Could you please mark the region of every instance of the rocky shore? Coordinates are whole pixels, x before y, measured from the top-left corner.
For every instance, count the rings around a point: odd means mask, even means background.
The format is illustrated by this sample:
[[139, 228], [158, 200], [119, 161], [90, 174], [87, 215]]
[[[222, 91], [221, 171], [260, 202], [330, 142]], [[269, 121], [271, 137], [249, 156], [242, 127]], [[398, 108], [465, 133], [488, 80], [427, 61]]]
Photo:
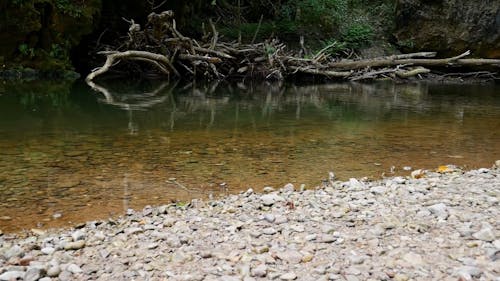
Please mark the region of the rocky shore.
[[262, 194], [250, 190], [215, 201], [193, 200], [190, 204], [147, 207], [140, 211], [129, 210], [123, 218], [89, 222], [70, 230], [33, 230], [28, 234], [4, 234], [0, 236], [0, 280], [269, 280], [500, 280], [500, 168], [465, 171], [447, 168], [437, 172], [414, 172], [412, 177], [396, 177], [375, 181], [351, 179], [345, 182], [333, 180], [314, 190], [297, 190], [291, 183], [280, 189], [265, 188]]

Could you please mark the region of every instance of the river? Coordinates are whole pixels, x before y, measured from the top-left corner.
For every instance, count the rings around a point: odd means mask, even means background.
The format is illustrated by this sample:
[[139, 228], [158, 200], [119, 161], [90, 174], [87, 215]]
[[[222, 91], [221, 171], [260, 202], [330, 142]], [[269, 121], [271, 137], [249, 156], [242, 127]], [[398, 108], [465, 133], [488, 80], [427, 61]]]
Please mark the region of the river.
[[279, 187], [291, 182], [296, 187], [315, 188], [333, 171], [341, 181], [356, 177], [378, 178], [395, 174], [410, 175], [408, 169], [434, 169], [440, 165], [453, 164], [466, 168], [487, 167], [500, 158], [500, 85], [461, 85], [418, 83], [397, 84], [393, 83], [296, 85], [276, 83], [255, 83], [183, 84], [154, 82], [116, 81], [90, 87], [83, 83], [46, 82], [0, 83], [0, 230], [7, 232], [35, 228], [69, 226], [79, 222], [121, 215], [128, 209], [218, 196], [252, 188], [259, 190], [266, 186]]

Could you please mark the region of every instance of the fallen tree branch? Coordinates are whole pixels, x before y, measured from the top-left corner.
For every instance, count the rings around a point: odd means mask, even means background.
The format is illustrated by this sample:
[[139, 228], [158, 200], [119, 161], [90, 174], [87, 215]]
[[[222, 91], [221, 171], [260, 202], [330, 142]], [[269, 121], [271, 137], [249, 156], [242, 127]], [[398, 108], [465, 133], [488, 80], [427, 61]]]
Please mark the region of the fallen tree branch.
[[[168, 79], [172, 74], [179, 78], [190, 79], [202, 78], [212, 80], [247, 77], [269, 79], [284, 79], [297, 74], [324, 77], [331, 79], [356, 81], [381, 78], [404, 79], [411, 79], [416, 76], [420, 77], [434, 71], [452, 67], [459, 71], [461, 67], [469, 71], [490, 70], [494, 67], [500, 67], [500, 59], [464, 58], [470, 55], [470, 50], [450, 58], [436, 58], [436, 52], [422, 52], [394, 55], [368, 59], [338, 61], [329, 54], [328, 50], [336, 46], [336, 41], [319, 50], [312, 58], [303, 58], [305, 48], [301, 37], [301, 52], [288, 52], [285, 45], [274, 38], [260, 43], [254, 43], [261, 24], [262, 16], [251, 44], [220, 42], [219, 34], [213, 22], [209, 20], [211, 35], [205, 32], [199, 44], [195, 39], [182, 35], [177, 29], [173, 11], [165, 11], [159, 14], [151, 13], [148, 17], [148, 21], [141, 30], [140, 25], [130, 19], [129, 39], [115, 51], [98, 53], [106, 56], [106, 61], [101, 67], [94, 69], [85, 80], [90, 81], [114, 68], [132, 67], [138, 69], [132, 64], [119, 64], [122, 60], [147, 62], [155, 70]], [[134, 50], [122, 50], [125, 45]], [[350, 57], [353, 53], [345, 53]]]
[[124, 60], [129, 59], [136, 60], [141, 59], [145, 61], [152, 62], [156, 62], [152, 64], [160, 68], [161, 72], [168, 71], [165, 69], [169, 68], [176, 76], [180, 76], [179, 72], [173, 66], [167, 57], [159, 54], [143, 51], [137, 51], [129, 50], [131, 51], [119, 52], [106, 52], [107, 59], [104, 65], [98, 69], [90, 73], [86, 78], [87, 82], [93, 80], [94, 78], [107, 72], [116, 60]]
[[422, 74], [430, 73], [431, 71], [428, 69], [421, 67], [419, 67], [414, 69], [406, 71], [404, 70], [399, 70], [395, 72], [398, 77], [403, 78], [407, 78], [412, 77], [417, 75]]

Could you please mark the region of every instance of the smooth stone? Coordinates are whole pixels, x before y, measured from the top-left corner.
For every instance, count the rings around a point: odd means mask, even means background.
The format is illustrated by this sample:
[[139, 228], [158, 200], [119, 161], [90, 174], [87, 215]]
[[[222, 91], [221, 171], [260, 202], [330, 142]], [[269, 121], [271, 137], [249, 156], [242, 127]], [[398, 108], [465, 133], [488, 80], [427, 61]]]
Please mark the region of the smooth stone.
[[41, 251], [42, 253], [46, 255], [50, 255], [54, 253], [55, 252], [55, 248], [51, 247], [44, 247], [46, 248], [42, 248]]
[[393, 179], [395, 183], [400, 184], [405, 184], [407, 180], [403, 177], [397, 176], [399, 177], [394, 177]]
[[279, 277], [282, 280], [293, 280], [297, 279], [297, 275], [295, 273], [291, 272], [283, 274]]
[[482, 271], [480, 268], [472, 266], [462, 266], [456, 270], [457, 275], [466, 277], [467, 276], [478, 278], [482, 275]]
[[396, 274], [393, 279], [396, 281], [408, 281], [409, 279], [409, 277], [407, 275], [403, 274]]
[[366, 256], [360, 255], [353, 255], [349, 257], [350, 262], [353, 264], [357, 264], [357, 265], [361, 264], [366, 260]]
[[375, 186], [371, 188], [370, 187], [370, 192], [374, 193], [375, 194], [382, 194], [386, 193], [387, 189], [387, 187], [381, 186]]
[[492, 241], [494, 242], [492, 243], [494, 247], [498, 250], [500, 249], [500, 240], [494, 240], [496, 241]]
[[23, 279], [26, 273], [23, 271], [8, 271], [0, 275], [0, 280], [5, 281], [15, 280], [19, 279]]
[[284, 198], [278, 195], [274, 194], [264, 194], [266, 195], [262, 195], [260, 199], [261, 199], [263, 205], [266, 206], [271, 206], [277, 202], [285, 201]]
[[79, 240], [74, 242], [69, 242], [64, 245], [64, 249], [67, 250], [75, 250], [82, 249], [85, 245], [85, 241], [83, 240]]
[[71, 236], [73, 239], [73, 241], [84, 240], [86, 238], [86, 234], [85, 232], [81, 230], [78, 230], [74, 232], [71, 235]]
[[358, 180], [354, 178], [350, 178], [349, 181], [349, 185], [351, 188], [355, 188], [360, 189], [364, 188], [365, 186], [363, 183]]
[[30, 267], [26, 272], [24, 277], [24, 281], [36, 281], [43, 277], [43, 276], [45, 273], [45, 272], [42, 268]]
[[138, 227], [132, 227], [125, 229], [125, 231], [124, 231], [126, 235], [130, 235], [139, 233], [143, 232], [143, 229]]
[[56, 266], [49, 267], [47, 271], [47, 276], [51, 277], [55, 277], [59, 276], [60, 272], [61, 274], [61, 269], [58, 265], [54, 265]]
[[286, 184], [283, 188], [283, 191], [286, 192], [293, 192], [295, 189], [294, 185], [291, 183]]
[[31, 230], [31, 231], [34, 235], [41, 236], [46, 234], [47, 233], [43, 230], [34, 228], [32, 229]]
[[448, 216], [447, 206], [443, 203], [439, 203], [428, 207], [429, 211], [437, 217], [443, 219], [444, 219], [448, 218], [449, 214]]
[[75, 264], [69, 264], [66, 269], [68, 271], [74, 274], [80, 273], [84, 271], [77, 265]]
[[262, 230], [262, 233], [266, 235], [273, 235], [277, 233], [277, 230], [271, 227], [267, 228], [266, 228]]
[[317, 239], [317, 234], [311, 234], [306, 236], [305, 235], [305, 240], [308, 241], [312, 241]]
[[281, 252], [277, 253], [277, 257], [282, 260], [287, 262], [291, 264], [299, 264], [302, 260], [303, 256], [300, 252], [291, 250], [289, 251]]
[[265, 264], [261, 264], [253, 269], [252, 268], [251, 274], [252, 276], [259, 277], [261, 278], [266, 277], [267, 273], [267, 266]]
[[327, 235], [323, 235], [316, 239], [317, 242], [324, 243], [332, 243], [336, 241], [337, 241], [337, 237], [333, 236], [335, 235], [325, 234]]
[[286, 216], [278, 215], [277, 215], [274, 222], [277, 225], [283, 224], [288, 222], [288, 218]]
[[313, 260], [314, 256], [313, 254], [309, 253], [305, 253], [302, 258], [301, 262], [303, 263], [307, 263]]
[[265, 214], [264, 216], [264, 220], [265, 220], [270, 223], [273, 223], [276, 219], [276, 217], [272, 214]]
[[360, 280], [357, 276], [353, 275], [345, 275], [345, 277], [346, 281], [358, 281]]
[[488, 242], [491, 242], [495, 240], [496, 238], [496, 237], [492, 229], [490, 228], [482, 228], [481, 230], [473, 234], [472, 236], [477, 239], [480, 240]]
[[276, 190], [272, 187], [268, 186], [267, 186], [263, 188], [263, 192], [266, 193], [270, 193]]
[[48, 277], [44, 277], [38, 280], [39, 281], [52, 281], [52, 278]]
[[407, 262], [410, 265], [416, 267], [424, 264], [423, 260], [421, 256], [421, 255], [411, 252], [410, 253], [406, 253], [403, 257], [403, 260]]
[[59, 280], [62, 281], [70, 281], [74, 280], [72, 273], [68, 271], [62, 271], [58, 276]]
[[7, 250], [4, 254], [5, 259], [8, 260], [11, 258], [15, 257], [19, 257], [23, 255], [24, 251], [23, 250], [20, 246], [16, 245], [14, 245], [14, 246]]

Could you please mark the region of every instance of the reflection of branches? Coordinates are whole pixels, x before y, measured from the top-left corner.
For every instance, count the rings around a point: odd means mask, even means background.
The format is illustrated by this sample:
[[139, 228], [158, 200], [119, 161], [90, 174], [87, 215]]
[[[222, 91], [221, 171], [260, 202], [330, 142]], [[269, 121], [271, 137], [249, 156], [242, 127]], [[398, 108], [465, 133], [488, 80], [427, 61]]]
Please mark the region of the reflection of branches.
[[87, 81], [87, 84], [94, 90], [104, 95], [105, 99], [99, 99], [101, 102], [119, 107], [120, 108], [128, 110], [145, 110], [152, 107], [157, 104], [163, 103], [168, 97], [171, 93], [172, 89], [177, 85], [174, 83], [166, 95], [158, 95], [170, 84], [166, 82], [160, 84], [154, 91], [150, 92], [142, 92], [138, 94], [113, 94], [110, 90], [105, 87], [98, 84], [92, 81]]

